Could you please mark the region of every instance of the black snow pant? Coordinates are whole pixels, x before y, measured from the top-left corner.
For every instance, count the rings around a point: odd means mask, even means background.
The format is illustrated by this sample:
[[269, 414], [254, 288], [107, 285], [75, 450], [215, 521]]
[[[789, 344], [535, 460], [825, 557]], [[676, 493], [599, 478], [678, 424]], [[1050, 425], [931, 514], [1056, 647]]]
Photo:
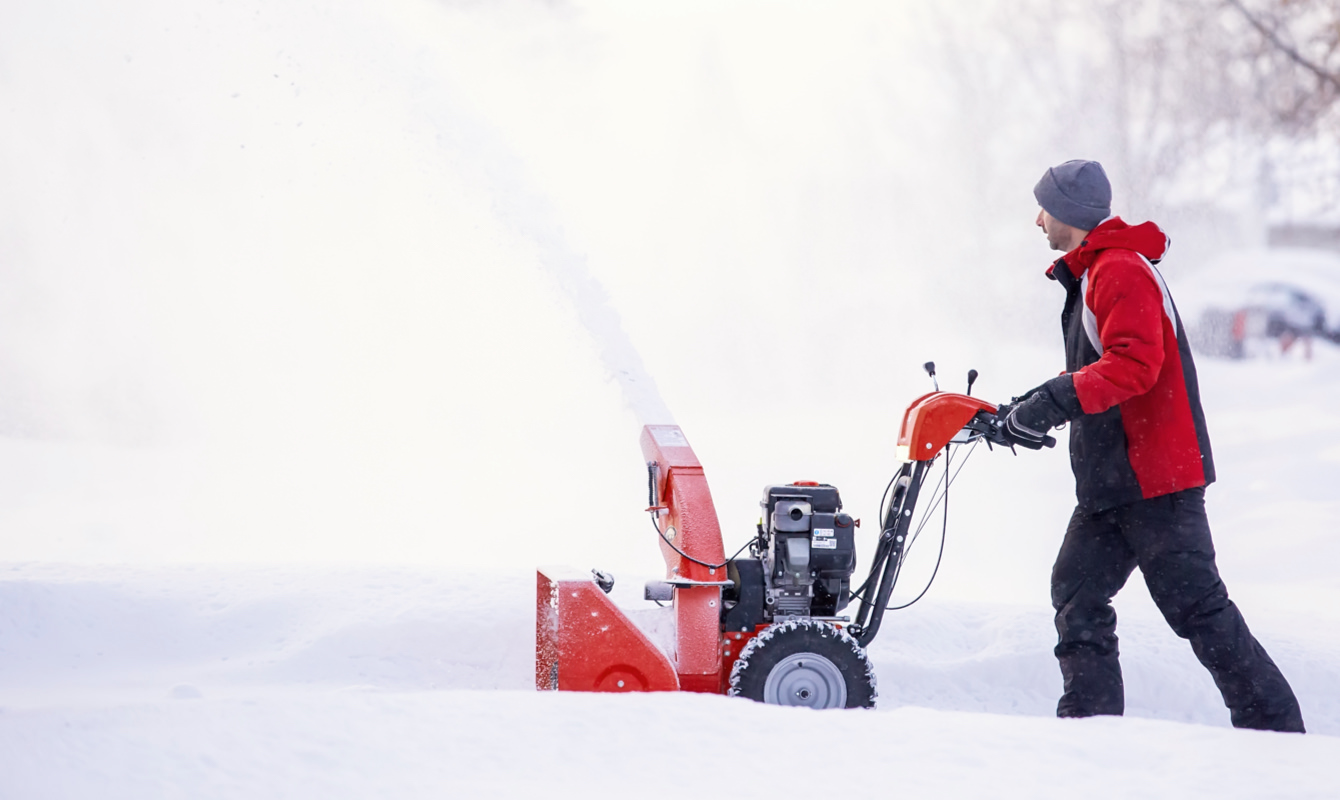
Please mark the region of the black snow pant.
[[1051, 590], [1059, 641], [1055, 650], [1064, 680], [1064, 692], [1058, 704], [1057, 716], [1121, 715], [1124, 710], [1124, 689], [1118, 655], [1115, 612], [1110, 601], [1139, 565], [1153, 599], [1176, 635], [1189, 641], [1196, 656], [1211, 674], [1237, 727], [1302, 732], [1304, 727], [1299, 704], [1283, 675], [1251, 633], [1236, 605], [1231, 601], [1217, 571], [1202, 487], [1142, 501], [1094, 514], [1074, 511], [1053, 570]]

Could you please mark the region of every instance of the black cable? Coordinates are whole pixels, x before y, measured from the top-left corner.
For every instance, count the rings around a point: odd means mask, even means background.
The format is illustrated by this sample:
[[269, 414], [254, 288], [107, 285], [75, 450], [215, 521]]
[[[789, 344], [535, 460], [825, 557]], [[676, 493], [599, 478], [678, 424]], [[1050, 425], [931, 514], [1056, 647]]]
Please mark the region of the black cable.
[[868, 589], [871, 582], [876, 576], [876, 566], [883, 562], [880, 556], [883, 542], [877, 545], [877, 549], [873, 560], [871, 570], [866, 579], [861, 585], [850, 593], [851, 600], [865, 600], [864, 594]]
[[901, 467], [889, 481], [882, 495], [879, 507], [879, 517], [878, 515], [879, 524], [883, 526], [885, 518], [885, 507], [889, 497], [890, 490], [902, 473]]
[[[905, 609], [916, 603], [926, 595], [938, 574], [941, 565], [947, 534], [948, 493], [950, 485], [957, 479], [959, 473], [976, 447], [976, 441], [973, 447], [960, 463], [959, 469], [950, 476], [949, 471], [952, 460], [952, 453], [946, 456], [945, 481], [942, 499], [944, 504], [942, 536], [935, 566], [931, 575], [926, 585], [916, 597], [904, 604], [897, 606], [886, 606], [885, 611]], [[935, 507], [940, 502], [941, 498], [937, 497], [932, 503], [916, 532], [918, 535], [928, 521]], [[902, 566], [901, 560], [894, 576], [895, 585]], [[908, 544], [908, 549], [916, 538], [915, 534]], [[906, 556], [906, 548], [903, 555]]]
[[915, 530], [909, 535], [907, 543], [903, 549], [904, 559], [916, 541], [928, 520], [940, 503], [943, 491], [947, 488], [949, 477], [949, 470], [952, 464], [954, 449], [947, 447], [945, 453], [945, 469], [933, 490], [932, 498], [929, 504], [925, 506], [921, 519]]
[[653, 461], [648, 463], [648, 502], [650, 514], [650, 519], [657, 533], [677, 554], [691, 562], [712, 569], [725, 567], [757, 539], [752, 539], [748, 541], [723, 563], [719, 564], [711, 564], [692, 557], [682, 551], [662, 532], [657, 520], [656, 495], [656, 485], [655, 481], [657, 464]]
[[[942, 560], [947, 534], [948, 483], [944, 492], [944, 524], [942, 530], [942, 536], [936, 563], [932, 573], [926, 585], [918, 595], [907, 603], [897, 606], [887, 606], [885, 611], [906, 609], [924, 597], [933, 583], [938, 573]], [[901, 563], [897, 572], [901, 573]], [[945, 467], [948, 472], [948, 460]]]
[[654, 528], [662, 539], [678, 554], [682, 557], [691, 562], [711, 569], [715, 569], [727, 566], [733, 560], [751, 544], [756, 540], [751, 539], [743, 545], [731, 556], [725, 561], [719, 564], [712, 564], [697, 559], [685, 553], [676, 546], [661, 530], [655, 519], [656, 512], [652, 511], [651, 521]]
[[[889, 498], [890, 490], [902, 474], [901, 468], [893, 476], [887, 484], [880, 501], [878, 517], [879, 523], [883, 527], [886, 514], [885, 506]], [[873, 568], [863, 583], [856, 589], [850, 592], [850, 600], [864, 600], [864, 593], [875, 576], [875, 571]], [[879, 555], [884, 531], [881, 529], [881, 535], [872, 565], [880, 562]]]
[[[905, 558], [912, 545], [929, 515], [923, 515], [922, 522], [911, 536], [899, 555], [899, 560], [891, 577], [891, 588], [896, 586]], [[864, 594], [870, 588], [869, 584], [877, 576], [877, 570], [873, 568], [864, 583], [850, 594], [853, 599], [865, 600]], [[930, 507], [932, 511], [939, 500], [940, 485], [948, 475], [947, 471], [952, 460], [952, 451], [946, 451], [946, 471], [934, 488], [935, 496]], [[880, 511], [880, 519], [884, 519], [884, 504], [888, 493], [888, 489], [899, 476], [900, 472], [889, 483], [881, 500]], [[881, 531], [881, 544], [877, 548], [873, 564], [878, 565], [881, 561], [880, 554], [883, 543], [882, 536], [889, 531]]]
[[[912, 535], [906, 549], [910, 549], [912, 543], [916, 540], [923, 528], [927, 525], [934, 510], [940, 503], [942, 496], [946, 497], [949, 484], [956, 480], [959, 474], [977, 447], [978, 441], [974, 441], [973, 446], [965, 456], [951, 478], [947, 474], [953, 454], [946, 455], [946, 471], [936, 486], [935, 494], [916, 530]], [[941, 487], [942, 482], [944, 486], [942, 491]], [[956, 448], [962, 445], [955, 445]]]

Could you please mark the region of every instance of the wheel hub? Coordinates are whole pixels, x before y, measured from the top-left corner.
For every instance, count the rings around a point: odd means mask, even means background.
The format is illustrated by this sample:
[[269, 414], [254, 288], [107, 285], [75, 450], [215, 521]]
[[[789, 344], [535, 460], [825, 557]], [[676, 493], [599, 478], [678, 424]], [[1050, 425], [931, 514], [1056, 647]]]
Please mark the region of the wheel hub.
[[841, 672], [835, 664], [825, 657], [814, 653], [796, 653], [780, 660], [768, 675], [763, 692], [764, 703], [788, 706], [800, 706], [818, 709], [841, 708], [845, 707], [847, 699], [846, 683]]

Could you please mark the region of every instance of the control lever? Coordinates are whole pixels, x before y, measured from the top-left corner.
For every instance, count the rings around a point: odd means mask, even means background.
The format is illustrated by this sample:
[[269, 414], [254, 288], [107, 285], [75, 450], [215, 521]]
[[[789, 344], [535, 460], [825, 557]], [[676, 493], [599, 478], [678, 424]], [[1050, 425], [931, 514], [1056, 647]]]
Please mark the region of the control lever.
[[614, 586], [615, 582], [614, 576], [607, 572], [593, 568], [591, 572], [596, 583], [606, 594], [610, 593]]

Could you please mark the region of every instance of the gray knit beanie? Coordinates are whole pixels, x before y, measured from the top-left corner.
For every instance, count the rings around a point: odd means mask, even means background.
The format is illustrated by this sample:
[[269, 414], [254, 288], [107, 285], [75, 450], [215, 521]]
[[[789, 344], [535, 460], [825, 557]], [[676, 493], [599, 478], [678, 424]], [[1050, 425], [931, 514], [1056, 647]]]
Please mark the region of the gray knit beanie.
[[1095, 161], [1071, 160], [1047, 170], [1034, 188], [1034, 194], [1039, 205], [1057, 220], [1082, 230], [1091, 230], [1111, 215], [1111, 187], [1102, 165]]

